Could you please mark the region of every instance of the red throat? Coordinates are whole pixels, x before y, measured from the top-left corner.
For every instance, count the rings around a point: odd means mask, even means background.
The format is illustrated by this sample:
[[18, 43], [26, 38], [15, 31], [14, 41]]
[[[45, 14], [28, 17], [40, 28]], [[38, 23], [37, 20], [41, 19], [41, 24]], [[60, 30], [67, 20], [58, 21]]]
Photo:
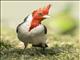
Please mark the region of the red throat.
[[29, 31], [30, 31], [41, 23], [41, 21], [39, 20], [33, 19], [31, 23], [31, 25], [29, 29]]

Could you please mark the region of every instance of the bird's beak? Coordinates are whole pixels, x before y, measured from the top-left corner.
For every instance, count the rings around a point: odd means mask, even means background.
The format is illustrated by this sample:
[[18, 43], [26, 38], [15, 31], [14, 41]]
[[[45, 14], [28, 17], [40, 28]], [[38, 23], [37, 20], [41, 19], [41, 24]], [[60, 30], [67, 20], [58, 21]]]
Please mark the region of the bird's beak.
[[51, 16], [47, 15], [44, 15], [43, 18], [49, 18]]

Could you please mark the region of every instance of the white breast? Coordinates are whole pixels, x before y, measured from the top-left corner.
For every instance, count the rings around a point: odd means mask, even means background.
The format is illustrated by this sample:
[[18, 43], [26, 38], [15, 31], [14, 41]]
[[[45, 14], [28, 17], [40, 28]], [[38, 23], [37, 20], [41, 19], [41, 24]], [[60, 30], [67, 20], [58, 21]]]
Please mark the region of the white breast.
[[44, 26], [40, 24], [40, 25], [34, 28], [29, 32], [30, 22], [31, 24], [32, 19], [32, 15], [30, 15], [26, 21], [26, 22], [23, 23], [19, 28], [18, 37], [21, 41], [25, 42], [29, 42], [33, 44], [43, 43], [46, 42], [46, 39], [44, 31]]
[[38, 26], [30, 31], [31, 32], [26, 31], [26, 28], [21, 27], [20, 30], [20, 32], [18, 34], [19, 39], [24, 42], [28, 42], [34, 44], [45, 43], [46, 41], [46, 37], [44, 32], [44, 28], [43, 25], [40, 25]]

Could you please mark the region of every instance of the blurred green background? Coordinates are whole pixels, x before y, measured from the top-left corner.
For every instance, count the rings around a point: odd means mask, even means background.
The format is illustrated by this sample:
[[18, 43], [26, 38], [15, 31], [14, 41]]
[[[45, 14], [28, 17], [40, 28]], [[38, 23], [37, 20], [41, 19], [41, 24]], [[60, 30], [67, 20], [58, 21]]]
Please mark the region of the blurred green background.
[[[44, 1], [46, 2], [40, 1], [35, 1], [31, 2], [27, 1], [1, 1], [1, 32], [0, 39], [1, 37], [0, 44], [0, 56], [2, 60], [24, 60], [22, 59], [26, 60], [26, 59], [30, 60], [34, 59], [32, 60], [54, 60], [52, 59], [57, 60], [79, 60], [80, 58], [80, 45], [79, 47], [80, 42], [79, 35], [80, 37], [79, 33], [80, 35], [79, 28], [80, 30], [79, 25], [79, 19], [80, 21], [79, 12], [79, 2], [63, 1]], [[42, 23], [47, 27], [48, 30], [47, 39], [48, 37], [47, 42], [49, 46], [46, 51], [46, 54], [42, 54], [40, 50], [40, 48], [38, 48], [38, 50], [28, 47], [28, 49], [24, 50], [23, 49], [23, 44], [22, 42], [18, 40], [16, 33], [16, 28], [18, 24], [22, 22], [25, 17], [29, 14], [31, 14], [32, 11], [39, 8], [40, 7], [42, 8], [48, 4], [51, 4], [52, 5], [50, 11], [49, 15], [51, 16], [50, 18], [43, 21]]]

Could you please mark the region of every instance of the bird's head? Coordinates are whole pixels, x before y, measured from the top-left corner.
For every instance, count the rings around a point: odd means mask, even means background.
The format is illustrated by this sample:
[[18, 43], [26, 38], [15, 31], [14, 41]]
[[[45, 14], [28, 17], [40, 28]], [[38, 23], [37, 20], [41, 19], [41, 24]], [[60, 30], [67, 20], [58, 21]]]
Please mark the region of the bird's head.
[[44, 19], [50, 17], [48, 16], [49, 10], [51, 5], [49, 3], [49, 5], [42, 9], [40, 8], [36, 10], [35, 9], [32, 13], [33, 19], [37, 20], [41, 20], [42, 21]]
[[33, 11], [32, 14], [33, 19], [32, 20], [30, 30], [39, 25], [41, 22], [42, 21], [50, 16], [48, 16], [48, 15], [50, 7], [52, 6], [50, 4], [48, 5], [42, 9], [43, 8], [40, 8], [36, 10]]

